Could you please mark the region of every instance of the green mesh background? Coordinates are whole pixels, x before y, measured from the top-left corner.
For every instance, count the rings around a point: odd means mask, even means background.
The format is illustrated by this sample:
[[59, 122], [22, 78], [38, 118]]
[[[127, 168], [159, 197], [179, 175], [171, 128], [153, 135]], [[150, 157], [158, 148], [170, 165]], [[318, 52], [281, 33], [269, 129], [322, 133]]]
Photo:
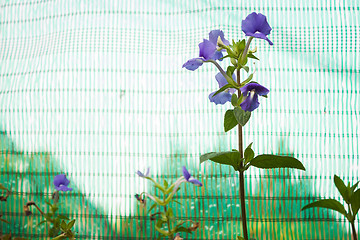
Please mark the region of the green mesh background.
[[[66, 173], [74, 190], [61, 197], [66, 204], [60, 211], [78, 219], [75, 226], [78, 239], [152, 239], [155, 235], [152, 224], [133, 196], [144, 190], [152, 191], [151, 186], [135, 175], [136, 170], [151, 167], [151, 173], [159, 179], [165, 177], [171, 182], [181, 175], [181, 166], [186, 165], [192, 174], [204, 183], [203, 189], [188, 185], [182, 188], [177, 197], [184, 205], [175, 212], [180, 219], [188, 218], [201, 222], [200, 229], [185, 239], [233, 239], [242, 232], [238, 188], [238, 176], [229, 168], [210, 163], [199, 165], [199, 155], [207, 152], [232, 149], [237, 146], [236, 131], [223, 133], [223, 114], [231, 105], [216, 106], [208, 101], [208, 94], [218, 88], [214, 77], [217, 71], [213, 66], [205, 65], [193, 73], [181, 68], [184, 62], [198, 55], [198, 45], [211, 29], [222, 29], [227, 39], [242, 39], [241, 20], [254, 10], [266, 15], [273, 29], [270, 37], [275, 46], [269, 46], [265, 41], [255, 40], [251, 47], [258, 47], [258, 56], [262, 61], [256, 64], [256, 80], [270, 89], [269, 99], [261, 99], [261, 105], [244, 129], [245, 146], [252, 141], [256, 153], [277, 153], [294, 155], [304, 163], [307, 172], [289, 170], [269, 171], [252, 169], [246, 173], [246, 198], [250, 236], [259, 239], [350, 239], [350, 227], [343, 217], [326, 210], [311, 210], [300, 213], [300, 208], [311, 201], [331, 197], [341, 200], [332, 182], [333, 174], [353, 183], [360, 179], [359, 150], [360, 119], [359, 80], [360, 28], [360, 4], [358, 0], [329, 1], [321, 0], [285, 1], [273, 0], [231, 1], [201, 0], [163, 1], [141, 0], [128, 1], [108, 0], [95, 1], [39, 0], [25, 1], [1, 0], [0, 5], [0, 127], [1, 131], [0, 182], [14, 191], [6, 203], [0, 202], [0, 211], [12, 225], [0, 224], [0, 232], [36, 239], [46, 238], [43, 227], [35, 228], [41, 217], [37, 214], [26, 218], [21, 207], [30, 199], [41, 203], [53, 192], [52, 179], [56, 174]], [[357, 217], [356, 228], [360, 227]]]

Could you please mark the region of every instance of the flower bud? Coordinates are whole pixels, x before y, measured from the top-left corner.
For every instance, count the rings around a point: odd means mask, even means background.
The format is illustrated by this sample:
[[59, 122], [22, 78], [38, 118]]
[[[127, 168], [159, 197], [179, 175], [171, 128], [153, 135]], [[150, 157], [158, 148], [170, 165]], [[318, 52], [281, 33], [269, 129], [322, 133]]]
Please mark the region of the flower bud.
[[226, 46], [221, 39], [220, 35], [219, 37], [218, 35], [217, 41], [217, 45], [221, 48], [225, 48]]

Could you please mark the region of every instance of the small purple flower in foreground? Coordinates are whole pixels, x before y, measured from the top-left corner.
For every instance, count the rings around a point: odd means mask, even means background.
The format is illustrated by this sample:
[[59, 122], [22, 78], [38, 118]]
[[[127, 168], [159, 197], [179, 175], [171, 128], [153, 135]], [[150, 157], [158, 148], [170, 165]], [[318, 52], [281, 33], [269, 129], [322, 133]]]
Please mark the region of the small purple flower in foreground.
[[213, 60], [217, 60], [223, 57], [222, 52], [217, 50], [217, 40], [219, 36], [225, 45], [230, 45], [229, 41], [224, 38], [224, 33], [220, 30], [212, 30], [209, 34], [209, 40], [205, 39], [199, 45], [200, 53], [199, 51], [199, 56], [200, 57], [191, 59], [184, 63], [182, 67], [184, 67], [189, 70], [193, 71], [203, 64], [203, 62], [211, 59]]
[[239, 89], [240, 90], [245, 98], [245, 100], [240, 104], [241, 108], [245, 111], [249, 111], [250, 112], [254, 110], [258, 107], [260, 103], [258, 101], [258, 95], [263, 96], [263, 95], [267, 95], [269, 92], [269, 90], [261, 85], [257, 83], [250, 83]]
[[187, 182], [190, 182], [196, 185], [201, 187], [202, 185], [202, 183], [198, 180], [193, 178], [187, 170], [185, 166], [183, 166], [182, 171], [183, 171], [183, 175]]
[[140, 171], [139, 170], [136, 172], [138, 176], [145, 178], [149, 177], [150, 169], [151, 168], [147, 168], [147, 170], [145, 174], [144, 174]]
[[184, 238], [180, 237], [180, 234], [178, 233], [174, 236], [176, 237], [172, 240], [181, 240]]
[[[214, 95], [216, 91], [210, 93], [209, 98], [210, 102], [214, 102], [216, 105], [219, 104], [224, 104], [229, 101], [231, 101], [232, 94], [236, 91], [234, 88], [230, 88], [226, 90], [217, 94], [218, 95], [212, 96]], [[218, 73], [215, 77], [219, 85], [219, 89], [220, 88], [224, 86], [228, 83], [224, 76], [220, 73]], [[233, 75], [233, 79], [235, 79], [235, 75]]]
[[250, 36], [263, 39], [269, 42], [270, 45], [274, 45], [273, 44], [267, 37], [272, 29], [268, 23], [266, 18], [263, 14], [254, 12], [250, 14], [242, 21], [242, 30], [245, 34], [246, 36]]
[[72, 191], [72, 188], [69, 188], [68, 186], [70, 182], [66, 177], [66, 175], [64, 174], [59, 174], [61, 175], [57, 175], [54, 177], [53, 184], [55, 185], [55, 189], [59, 191]]

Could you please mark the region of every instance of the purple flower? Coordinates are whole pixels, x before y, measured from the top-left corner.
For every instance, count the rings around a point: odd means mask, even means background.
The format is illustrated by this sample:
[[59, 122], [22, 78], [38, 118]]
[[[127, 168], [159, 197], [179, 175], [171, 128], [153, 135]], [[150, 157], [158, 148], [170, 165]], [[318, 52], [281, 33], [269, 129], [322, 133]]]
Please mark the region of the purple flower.
[[55, 189], [57, 189], [59, 191], [72, 191], [72, 188], [69, 188], [68, 186], [70, 182], [66, 177], [66, 175], [64, 174], [59, 174], [61, 175], [57, 175], [54, 177], [53, 184], [55, 185]]
[[194, 184], [201, 187], [202, 185], [202, 183], [198, 180], [193, 178], [187, 170], [185, 166], [183, 166], [182, 171], [183, 171], [183, 175], [186, 181]]
[[261, 85], [257, 83], [250, 83], [239, 89], [240, 90], [245, 98], [245, 100], [240, 104], [241, 108], [245, 111], [249, 111], [250, 112], [254, 110], [258, 107], [260, 103], [258, 101], [258, 95], [263, 96], [263, 95], [267, 95], [269, 92], [269, 90]]
[[[216, 105], [219, 104], [224, 104], [229, 101], [231, 101], [232, 94], [236, 91], [234, 88], [230, 88], [226, 90], [217, 94], [218, 95], [212, 96], [214, 95], [216, 91], [210, 93], [209, 98], [210, 102], [214, 102]], [[220, 88], [224, 86], [228, 83], [224, 76], [220, 73], [218, 73], [215, 77], [219, 85], [219, 89]], [[233, 73], [233, 79], [235, 79], [235, 75]]]
[[267, 37], [272, 29], [268, 23], [265, 16], [263, 14], [254, 12], [250, 14], [242, 21], [242, 30], [245, 34], [246, 36], [250, 36], [263, 39], [269, 42], [270, 45], [274, 45], [273, 44]]
[[145, 174], [144, 174], [140, 171], [139, 170], [136, 172], [138, 176], [145, 178], [149, 177], [150, 169], [151, 168], [147, 168], [147, 170]]
[[224, 38], [224, 33], [220, 30], [212, 30], [209, 34], [209, 40], [205, 39], [199, 45], [199, 49], [200, 49], [198, 58], [194, 58], [189, 60], [185, 63], [184, 63], [182, 67], [184, 67], [189, 70], [193, 71], [203, 64], [204, 61], [211, 60], [217, 60], [223, 57], [222, 52], [217, 50], [217, 40], [219, 36], [225, 45], [230, 45], [229, 41]]

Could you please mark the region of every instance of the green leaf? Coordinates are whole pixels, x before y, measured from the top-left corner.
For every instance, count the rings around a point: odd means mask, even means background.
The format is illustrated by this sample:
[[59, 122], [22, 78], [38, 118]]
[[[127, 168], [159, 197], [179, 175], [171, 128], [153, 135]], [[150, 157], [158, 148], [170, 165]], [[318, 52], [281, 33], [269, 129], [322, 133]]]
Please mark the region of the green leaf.
[[231, 103], [234, 107], [238, 106], [238, 98], [236, 94], [232, 94]]
[[172, 199], [171, 201], [172, 201], [180, 205], [182, 205], [182, 203], [176, 200]]
[[238, 122], [235, 117], [234, 112], [233, 110], [227, 110], [224, 116], [224, 131], [226, 132], [232, 129], [233, 128], [238, 125]]
[[244, 163], [245, 165], [249, 162], [254, 158], [254, 152], [251, 148], [252, 144], [251, 142], [245, 150], [244, 153], [245, 163]]
[[344, 207], [341, 203], [336, 200], [332, 199], [323, 199], [325, 200], [320, 200], [309, 204], [305, 206], [301, 209], [302, 211], [310, 208], [314, 208], [316, 207], [329, 209], [334, 210], [340, 213], [346, 217], [346, 211]]
[[51, 207], [53, 206], [49, 201], [45, 200], [45, 203]]
[[6, 220], [0, 218], [0, 221], [5, 223], [9, 224], [11, 223]]
[[60, 227], [63, 229], [61, 230], [67, 231], [67, 223], [66, 225], [65, 221], [62, 221], [60, 225]]
[[168, 187], [168, 183], [165, 179], [163, 180], [165, 189]]
[[352, 210], [354, 217], [354, 219], [360, 208], [360, 189], [358, 189], [358, 190], [354, 192], [354, 195], [353, 193], [350, 199], [350, 202]]
[[244, 65], [239, 64], [237, 68], [240, 69], [242, 68], [243, 69], [248, 73], [249, 71], [249, 67]]
[[172, 208], [169, 208], [166, 213], [166, 217], [167, 215], [168, 219], [172, 220], [170, 219], [174, 219], [174, 215], [173, 210]]
[[154, 203], [147, 212], [151, 213], [150, 212], [158, 205], [155, 203]]
[[0, 183], [0, 190], [8, 191], [8, 190], [4, 185]]
[[182, 226], [178, 227], [176, 227], [174, 232], [177, 233], [178, 232], [182, 232], [191, 233], [192, 231], [187, 228], [186, 228]]
[[226, 165], [229, 165], [233, 167], [236, 171], [240, 170], [239, 167], [242, 160], [240, 152], [236, 151], [230, 151], [226, 152], [212, 152], [201, 155], [200, 159], [200, 163], [202, 163], [208, 160], [210, 160], [214, 162]]
[[234, 110], [234, 115], [237, 121], [241, 126], [245, 126], [246, 122], [247, 123], [251, 116], [251, 112], [244, 111], [244, 110], [239, 107], [235, 107]]
[[256, 56], [249, 52], [247, 55], [249, 58], [255, 59], [260, 61], [261, 60], [256, 57]]
[[74, 219], [70, 221], [67, 225], [67, 230], [70, 230], [74, 225], [76, 220]]
[[334, 181], [335, 185], [345, 201], [345, 202], [349, 204], [350, 200], [350, 195], [349, 197], [350, 192], [349, 194], [350, 186], [348, 189], [342, 180], [336, 175], [334, 175]]
[[226, 53], [227, 52], [229, 57], [233, 58], [237, 58], [236, 54], [235, 56], [234, 53], [230, 50], [232, 49], [226, 49]]
[[351, 192], [351, 193], [355, 193], [354, 192], [358, 185], [360, 181], [359, 181], [356, 183], [350, 188]]
[[69, 220], [69, 218], [67, 216], [63, 215], [58, 215], [58, 218], [64, 220]]
[[236, 87], [231, 84], [227, 84], [222, 87], [217, 91], [216, 91], [212, 97], [213, 97], [221, 92], [222, 92], [229, 88], [233, 88]]
[[226, 69], [226, 74], [230, 77], [232, 78], [232, 76], [234, 72], [236, 69], [234, 66], [228, 66], [227, 71]]
[[55, 227], [50, 228], [48, 232], [49, 237], [53, 238], [57, 236], [58, 236], [60, 229], [54, 226]]
[[37, 224], [36, 227], [39, 227], [43, 224], [47, 222], [47, 220], [43, 220]]
[[244, 240], [246, 239], [240, 236], [237, 236], [236, 240]]
[[240, 85], [242, 88], [244, 86], [252, 80], [254, 73], [251, 73], [248, 77], [248, 78], [243, 81]]
[[239, 53], [243, 52], [244, 48], [245, 50], [246, 43], [244, 38], [243, 40], [236, 42], [235, 46], [234, 46], [237, 53]]
[[254, 158], [250, 163], [250, 165], [260, 168], [264, 169], [277, 168], [293, 168], [303, 170], [305, 170], [305, 168], [301, 162], [295, 158], [287, 156], [282, 156], [266, 154], [262, 154], [264, 155], [259, 155]]

